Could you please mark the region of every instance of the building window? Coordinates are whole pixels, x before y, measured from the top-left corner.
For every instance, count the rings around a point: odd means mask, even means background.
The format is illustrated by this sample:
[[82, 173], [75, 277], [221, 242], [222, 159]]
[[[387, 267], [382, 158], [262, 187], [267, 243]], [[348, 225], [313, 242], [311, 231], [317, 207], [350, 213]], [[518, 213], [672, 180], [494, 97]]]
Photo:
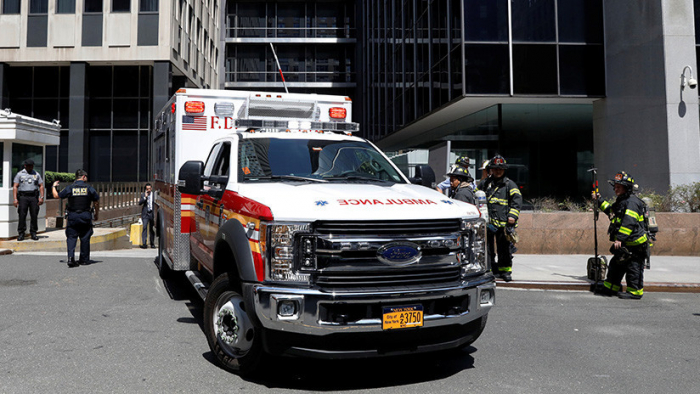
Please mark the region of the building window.
[[12, 174], [11, 179], [14, 179], [17, 173], [23, 169], [23, 164], [26, 159], [31, 159], [35, 162], [34, 168], [38, 171], [43, 168], [43, 147], [41, 146], [13, 143], [12, 146], [12, 159], [11, 163], [12, 169]]
[[140, 0], [140, 4], [139, 11], [142, 12], [157, 12], [158, 10], [158, 0]]
[[32, 14], [47, 14], [48, 12], [48, 0], [30, 0], [30, 6], [29, 13]]
[[4, 14], [18, 14], [20, 13], [21, 5], [21, 0], [5, 0], [3, 1], [2, 12]]
[[130, 0], [112, 0], [112, 12], [130, 12]]
[[103, 1], [101, 0], [85, 0], [85, 12], [88, 13], [101, 13], [103, 10]]
[[56, 6], [56, 13], [59, 14], [71, 14], [75, 13], [75, 0], [55, 0], [57, 1]]

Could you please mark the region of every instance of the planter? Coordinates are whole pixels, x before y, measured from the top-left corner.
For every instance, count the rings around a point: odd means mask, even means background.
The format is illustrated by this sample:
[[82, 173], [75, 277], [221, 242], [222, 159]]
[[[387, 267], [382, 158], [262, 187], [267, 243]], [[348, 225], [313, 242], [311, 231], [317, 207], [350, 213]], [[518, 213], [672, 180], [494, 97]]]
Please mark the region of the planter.
[[[594, 254], [593, 212], [554, 212], [550, 213], [525, 211], [521, 213], [518, 230], [520, 241], [517, 246], [519, 253], [528, 254]], [[657, 222], [659, 226], [659, 231], [652, 250], [652, 255], [692, 256], [700, 256], [700, 213], [656, 213]], [[597, 224], [599, 254], [609, 255], [610, 242], [607, 233], [609, 221], [605, 215], [601, 214]]]

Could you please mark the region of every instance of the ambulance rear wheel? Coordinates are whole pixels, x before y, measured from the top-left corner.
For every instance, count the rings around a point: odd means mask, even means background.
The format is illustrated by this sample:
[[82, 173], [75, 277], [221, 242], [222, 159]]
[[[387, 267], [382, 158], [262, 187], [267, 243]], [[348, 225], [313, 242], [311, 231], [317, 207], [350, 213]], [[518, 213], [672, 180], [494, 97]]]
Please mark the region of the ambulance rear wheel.
[[246, 311], [243, 297], [230, 284], [228, 274], [223, 274], [216, 278], [210, 287], [204, 305], [204, 330], [211, 350], [224, 368], [243, 376], [252, 374], [258, 366], [264, 354], [260, 341], [259, 328], [255, 326]]

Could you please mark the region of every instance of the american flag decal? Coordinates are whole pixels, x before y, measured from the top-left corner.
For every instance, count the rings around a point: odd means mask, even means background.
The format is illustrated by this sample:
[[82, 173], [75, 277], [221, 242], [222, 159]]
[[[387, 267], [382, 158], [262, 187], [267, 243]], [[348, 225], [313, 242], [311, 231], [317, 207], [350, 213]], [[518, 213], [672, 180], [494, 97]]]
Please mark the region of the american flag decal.
[[207, 131], [207, 116], [191, 116], [183, 115], [182, 120], [182, 129], [184, 130]]

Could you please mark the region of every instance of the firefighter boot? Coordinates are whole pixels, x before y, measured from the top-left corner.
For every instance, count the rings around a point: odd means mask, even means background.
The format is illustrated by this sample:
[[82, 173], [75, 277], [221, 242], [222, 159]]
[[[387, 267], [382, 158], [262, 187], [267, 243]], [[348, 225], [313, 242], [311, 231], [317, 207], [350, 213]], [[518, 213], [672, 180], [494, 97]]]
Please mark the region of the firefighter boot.
[[637, 295], [627, 292], [623, 292], [625, 293], [621, 293], [617, 296], [621, 299], [631, 299], [638, 300], [642, 298], [642, 295]]

